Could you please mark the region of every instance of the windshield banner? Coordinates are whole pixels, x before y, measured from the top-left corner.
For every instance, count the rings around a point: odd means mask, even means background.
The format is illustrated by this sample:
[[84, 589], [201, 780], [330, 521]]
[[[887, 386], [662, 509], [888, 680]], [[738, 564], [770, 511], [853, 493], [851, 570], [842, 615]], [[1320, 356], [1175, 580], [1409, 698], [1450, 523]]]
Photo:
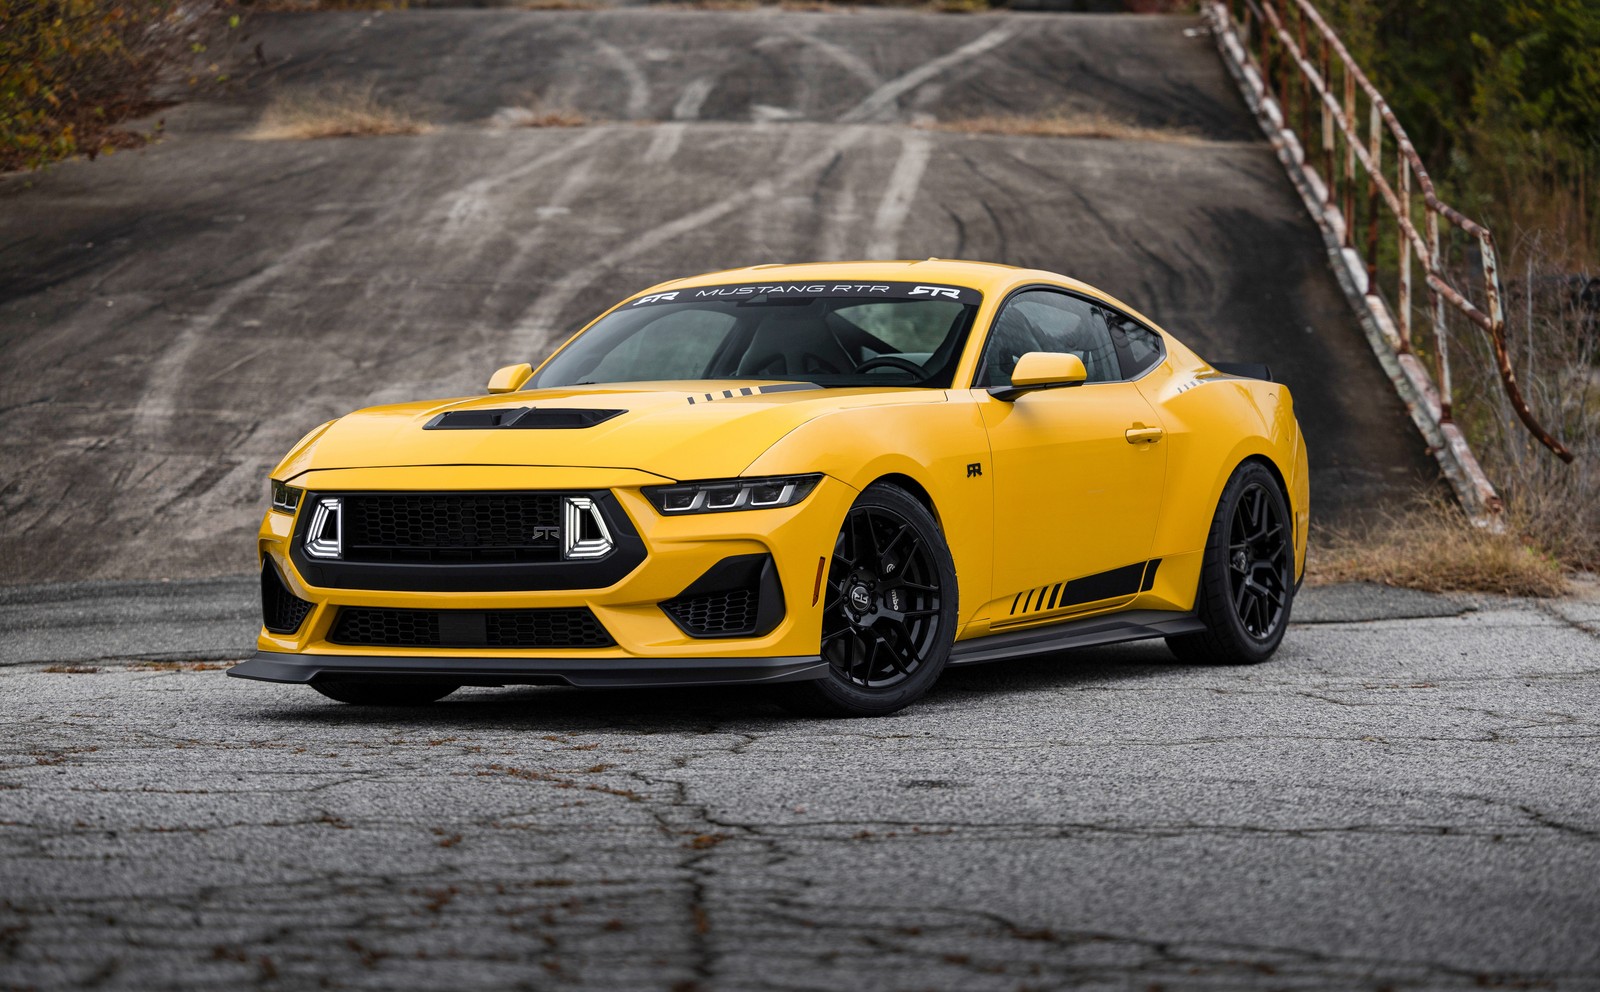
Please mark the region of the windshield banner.
[[981, 302], [981, 292], [966, 287], [908, 282], [828, 282], [799, 282], [759, 283], [687, 288], [649, 294], [629, 302], [624, 309], [643, 306], [726, 300], [757, 303], [780, 300], [815, 298], [859, 298], [864, 299], [946, 300], [974, 306]]

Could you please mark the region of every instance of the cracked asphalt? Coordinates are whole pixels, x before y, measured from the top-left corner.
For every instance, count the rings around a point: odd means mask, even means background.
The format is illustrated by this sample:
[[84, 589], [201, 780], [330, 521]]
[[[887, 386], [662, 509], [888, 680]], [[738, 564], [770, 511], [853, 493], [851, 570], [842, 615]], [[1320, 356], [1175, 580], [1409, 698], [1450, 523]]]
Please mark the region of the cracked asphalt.
[[951, 672], [924, 703], [888, 720], [818, 721], [790, 718], [754, 691], [588, 692], [548, 688], [468, 689], [427, 710], [363, 710], [329, 702], [306, 689], [230, 680], [219, 662], [7, 662], [0, 679], [0, 987], [19, 989], [367, 988], [372, 989], [1317, 989], [1600, 988], [1600, 760], [1600, 597], [1555, 602], [1477, 601], [1341, 587], [1312, 590], [1276, 661], [1249, 669], [1184, 668], [1157, 641]]

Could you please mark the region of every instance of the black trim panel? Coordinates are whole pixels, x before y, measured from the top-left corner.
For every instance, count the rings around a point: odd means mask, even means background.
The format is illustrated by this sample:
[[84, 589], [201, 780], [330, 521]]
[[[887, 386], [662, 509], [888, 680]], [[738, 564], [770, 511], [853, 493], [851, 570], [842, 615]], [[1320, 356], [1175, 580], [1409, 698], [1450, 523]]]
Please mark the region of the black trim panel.
[[1243, 378], [1255, 379], [1269, 382], [1274, 381], [1269, 365], [1262, 363], [1210, 362], [1211, 366], [1221, 373]]
[[985, 636], [955, 643], [949, 659], [949, 666], [968, 665], [1061, 651], [1073, 648], [1198, 632], [1204, 629], [1204, 624], [1192, 613], [1170, 611], [1136, 610]]
[[491, 685], [519, 684], [618, 687], [703, 686], [749, 683], [776, 683], [822, 678], [828, 674], [828, 664], [818, 656], [728, 658], [510, 658], [399, 656], [328, 656], [258, 651], [249, 659], [228, 670], [228, 676], [273, 682], [306, 684], [316, 680], [433, 681], [460, 684]]

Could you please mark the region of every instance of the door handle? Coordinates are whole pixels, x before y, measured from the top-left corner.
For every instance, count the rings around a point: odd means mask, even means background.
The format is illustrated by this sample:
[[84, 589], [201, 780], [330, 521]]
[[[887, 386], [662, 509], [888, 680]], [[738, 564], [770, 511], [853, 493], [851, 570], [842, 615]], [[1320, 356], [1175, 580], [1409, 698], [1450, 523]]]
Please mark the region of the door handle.
[[1129, 444], [1152, 444], [1162, 439], [1165, 431], [1159, 427], [1145, 427], [1141, 425], [1137, 425], [1125, 431], [1125, 436]]

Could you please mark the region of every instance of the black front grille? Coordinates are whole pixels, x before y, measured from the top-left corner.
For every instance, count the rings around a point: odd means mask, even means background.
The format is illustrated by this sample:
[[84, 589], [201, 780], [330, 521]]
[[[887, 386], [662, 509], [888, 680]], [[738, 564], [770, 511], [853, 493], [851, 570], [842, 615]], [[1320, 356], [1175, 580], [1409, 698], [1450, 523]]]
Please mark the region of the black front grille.
[[279, 634], [293, 634], [298, 630], [314, 604], [294, 596], [284, 585], [273, 563], [268, 559], [263, 565], [261, 576], [261, 590], [264, 627], [271, 632]]
[[750, 634], [755, 631], [758, 620], [759, 587], [751, 587], [692, 596], [682, 596], [662, 603], [662, 608], [668, 612], [688, 634], [698, 637], [717, 637]]
[[329, 638], [332, 643], [367, 646], [479, 648], [599, 648], [612, 646], [615, 642], [589, 609], [583, 607], [486, 611], [342, 607]]
[[557, 494], [480, 492], [476, 493], [362, 493], [343, 496], [345, 545], [344, 560], [355, 562], [434, 563], [554, 562], [560, 560], [561, 497]]

